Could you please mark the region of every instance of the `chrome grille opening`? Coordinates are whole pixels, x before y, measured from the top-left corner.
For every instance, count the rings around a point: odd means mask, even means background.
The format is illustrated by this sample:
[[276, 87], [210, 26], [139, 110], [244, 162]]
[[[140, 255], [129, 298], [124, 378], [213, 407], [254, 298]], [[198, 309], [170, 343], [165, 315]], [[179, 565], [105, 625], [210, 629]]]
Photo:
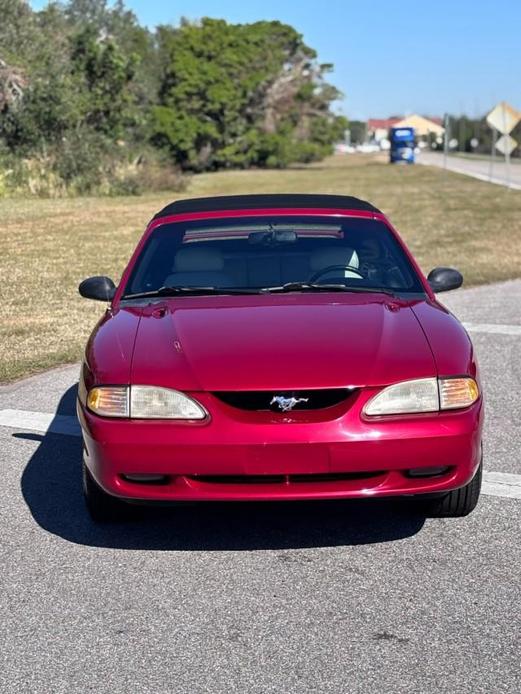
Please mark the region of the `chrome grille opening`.
[[[355, 393], [356, 389], [342, 388], [329, 389], [304, 390], [286, 391], [224, 391], [214, 392], [213, 395], [228, 405], [239, 409], [253, 411], [270, 411], [274, 412], [295, 411], [318, 410], [334, 406], [346, 400]], [[276, 402], [276, 398], [282, 398], [287, 401], [291, 401], [287, 410], [281, 405]]]

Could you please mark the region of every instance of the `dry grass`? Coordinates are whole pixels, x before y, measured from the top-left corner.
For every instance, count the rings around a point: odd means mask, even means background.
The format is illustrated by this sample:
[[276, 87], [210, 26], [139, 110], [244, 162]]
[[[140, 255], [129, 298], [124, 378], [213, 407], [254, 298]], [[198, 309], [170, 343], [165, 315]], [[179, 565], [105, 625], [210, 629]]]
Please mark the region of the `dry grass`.
[[[2, 251], [0, 258], [0, 381], [10, 380], [50, 366], [79, 359], [88, 334], [101, 311], [102, 305], [80, 299], [76, 290], [79, 281], [90, 274], [106, 274], [118, 279], [148, 219], [169, 199], [167, 195], [148, 195], [136, 198], [101, 198], [47, 200], [29, 199], [0, 201]], [[263, 192], [315, 192], [352, 194], [369, 200], [389, 215], [426, 271], [438, 264], [454, 265], [464, 273], [467, 285], [521, 277], [521, 193], [429, 167], [389, 167], [378, 157], [361, 156], [332, 158], [323, 164], [282, 171], [236, 171], [200, 175], [193, 178], [185, 196]]]

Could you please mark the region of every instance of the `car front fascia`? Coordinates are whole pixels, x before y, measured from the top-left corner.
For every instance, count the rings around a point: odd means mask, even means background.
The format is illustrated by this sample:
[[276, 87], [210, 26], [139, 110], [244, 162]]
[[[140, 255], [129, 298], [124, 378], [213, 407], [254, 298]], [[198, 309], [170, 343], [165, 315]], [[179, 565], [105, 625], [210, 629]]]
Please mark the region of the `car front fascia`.
[[[482, 398], [465, 410], [409, 415], [394, 415], [366, 418], [361, 415], [362, 407], [379, 389], [362, 389], [347, 410], [336, 409], [331, 419], [322, 422], [297, 420], [291, 416], [245, 413], [219, 401], [210, 393], [186, 393], [204, 406], [212, 415], [210, 419], [198, 422], [190, 421], [105, 419], [91, 413], [79, 402], [78, 413], [84, 434], [86, 464], [99, 485], [110, 494], [129, 499], [152, 501], [181, 500], [248, 500], [342, 498], [407, 495], [446, 491], [465, 485], [473, 477], [481, 459]], [[271, 475], [288, 476], [285, 484], [225, 484], [226, 477], [242, 476], [247, 480]], [[166, 484], [137, 484], [126, 480], [124, 476], [144, 473], [163, 474], [170, 481]], [[408, 476], [409, 469], [448, 467], [445, 475], [415, 479]], [[197, 484], [198, 477], [220, 475], [224, 480], [217, 485]], [[309, 483], [288, 484], [292, 475], [303, 477], [311, 475]], [[340, 481], [334, 477], [343, 474], [360, 474], [360, 479]], [[315, 475], [326, 475], [321, 481], [313, 480]]]

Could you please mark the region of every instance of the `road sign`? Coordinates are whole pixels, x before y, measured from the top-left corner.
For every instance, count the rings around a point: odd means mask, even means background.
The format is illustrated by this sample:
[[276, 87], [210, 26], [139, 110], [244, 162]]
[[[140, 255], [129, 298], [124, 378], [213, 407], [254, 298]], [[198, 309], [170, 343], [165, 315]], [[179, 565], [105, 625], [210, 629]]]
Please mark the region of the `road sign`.
[[508, 135], [521, 119], [521, 113], [505, 102], [501, 102], [495, 106], [486, 118], [488, 124], [504, 135]]
[[502, 153], [506, 155], [510, 155], [516, 148], [518, 144], [516, 140], [509, 135], [504, 135], [499, 138], [495, 144], [496, 148]]

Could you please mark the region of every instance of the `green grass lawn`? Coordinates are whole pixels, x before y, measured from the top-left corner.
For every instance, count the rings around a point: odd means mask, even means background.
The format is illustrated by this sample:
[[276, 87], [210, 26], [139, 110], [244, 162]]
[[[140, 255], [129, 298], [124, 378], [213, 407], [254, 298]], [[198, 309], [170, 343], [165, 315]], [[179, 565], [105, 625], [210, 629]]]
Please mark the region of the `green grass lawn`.
[[[147, 222], [158, 209], [173, 198], [164, 194], [130, 198], [24, 199], [0, 199], [0, 223], [2, 247], [0, 258], [0, 381], [8, 381], [54, 365], [79, 359], [88, 334], [103, 309], [102, 305], [81, 299], [77, 293], [77, 285], [85, 276], [107, 274], [117, 280]], [[407, 242], [426, 273], [435, 265], [452, 265], [464, 272], [466, 286], [521, 276], [521, 193], [435, 168], [388, 166], [380, 156], [353, 155], [332, 158], [320, 164], [281, 171], [231, 171], [194, 176], [182, 197], [261, 192], [296, 192], [349, 194], [367, 199], [388, 214]]]

